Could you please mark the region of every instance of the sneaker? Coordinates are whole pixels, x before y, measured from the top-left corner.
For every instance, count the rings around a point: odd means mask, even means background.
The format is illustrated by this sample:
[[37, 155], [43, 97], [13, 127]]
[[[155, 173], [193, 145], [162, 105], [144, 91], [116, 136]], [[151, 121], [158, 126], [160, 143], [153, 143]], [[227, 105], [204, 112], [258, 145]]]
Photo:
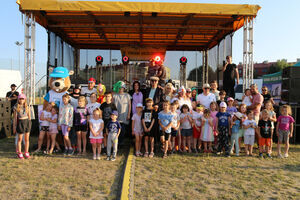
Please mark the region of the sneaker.
[[107, 156], [106, 160], [109, 161], [110, 161], [110, 156]]
[[17, 157], [22, 160], [24, 159], [24, 157], [22, 153], [23, 152], [21, 152], [17, 154]]
[[268, 158], [272, 158], [271, 154], [268, 153], [267, 156]]
[[65, 149], [63, 154], [66, 155], [68, 154], [68, 149]]
[[25, 152], [25, 154], [24, 155], [26, 159], [30, 159], [31, 158], [29, 152]]
[[111, 161], [115, 161], [117, 159], [113, 156], [111, 159]]
[[259, 157], [262, 158], [263, 158], [263, 153], [259, 153]]
[[101, 159], [100, 155], [97, 155], [96, 159], [99, 160]]
[[154, 157], [154, 153], [152, 151], [149, 155], [149, 158], [153, 158]]
[[283, 158], [282, 154], [279, 153], [277, 156], [279, 158]]
[[236, 157], [239, 157], [239, 154], [236, 154]]
[[284, 158], [288, 158], [288, 153], [285, 153], [284, 156]]
[[222, 153], [220, 152], [216, 152], [216, 155], [220, 155]]
[[93, 155], [93, 160], [96, 160], [97, 159], [96, 155]]
[[69, 149], [67, 155], [70, 156], [74, 154], [74, 150], [73, 149]]

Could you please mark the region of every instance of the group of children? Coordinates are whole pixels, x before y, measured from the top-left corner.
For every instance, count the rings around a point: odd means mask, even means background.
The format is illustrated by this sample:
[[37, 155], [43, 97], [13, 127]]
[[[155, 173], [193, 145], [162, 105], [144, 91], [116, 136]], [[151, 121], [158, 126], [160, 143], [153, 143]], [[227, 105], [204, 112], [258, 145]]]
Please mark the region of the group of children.
[[[271, 102], [266, 102], [263, 109], [260, 114], [260, 118], [258, 122], [254, 120], [254, 116], [252, 111], [247, 110], [247, 105], [243, 103], [237, 107], [233, 106], [233, 99], [229, 97], [226, 102], [211, 102], [209, 109], [194, 102], [192, 111], [186, 103], [179, 108], [179, 103], [177, 99], [173, 99], [171, 103], [168, 100], [163, 102], [162, 110], [159, 112], [153, 107], [153, 100], [149, 98], [145, 100], [145, 107], [139, 103], [136, 106], [136, 112], [132, 117], [132, 133], [135, 137], [135, 156], [154, 157], [154, 139], [159, 135], [164, 158], [168, 157], [168, 153], [183, 152], [196, 153], [202, 151], [202, 144], [205, 153], [210, 153], [214, 151], [218, 154], [225, 153], [225, 156], [229, 156], [235, 151], [236, 157], [240, 155], [241, 142], [244, 141], [246, 155], [253, 156], [253, 147], [255, 140], [255, 135], [259, 146], [259, 156], [263, 158], [263, 153], [266, 152], [267, 156], [271, 158], [273, 133], [275, 130], [278, 137], [278, 157], [288, 157], [289, 141], [289, 137], [292, 137], [294, 120], [291, 116], [291, 106], [285, 105], [280, 108], [280, 117], [277, 119]], [[49, 103], [40, 114], [40, 133], [36, 152], [40, 152], [45, 136], [47, 137], [47, 147], [45, 153], [52, 154], [55, 146], [60, 149], [59, 145], [56, 140], [56, 136], [61, 129], [63, 137], [63, 143], [65, 147], [64, 155], [72, 155], [74, 152], [69, 136], [72, 126], [77, 136], [77, 155], [86, 154], [86, 149], [87, 143], [86, 136], [89, 131], [89, 137], [93, 152], [93, 160], [100, 160], [101, 149], [102, 145], [106, 147], [107, 151], [107, 160], [115, 161], [118, 147], [118, 140], [121, 130], [121, 124], [117, 121], [118, 115], [115, 105], [112, 101], [112, 93], [106, 91], [105, 96], [105, 102], [100, 105], [96, 100], [96, 93], [91, 94], [89, 104], [84, 96], [78, 97], [78, 105], [74, 108], [70, 103], [70, 96], [67, 94], [63, 95], [60, 107], [53, 103]], [[25, 133], [25, 157], [30, 158], [28, 151], [29, 143], [30, 121], [30, 115], [26, 101], [25, 95], [20, 95], [14, 110], [14, 132], [19, 135], [17, 146], [17, 154], [20, 159], [24, 159], [21, 149], [21, 141]], [[286, 144], [284, 155], [282, 156], [280, 149], [281, 142]], [[141, 153], [142, 149], [143, 139], [145, 152]], [[111, 149], [113, 146], [113, 152], [111, 157]], [[277, 127], [273, 126], [277, 121]]]

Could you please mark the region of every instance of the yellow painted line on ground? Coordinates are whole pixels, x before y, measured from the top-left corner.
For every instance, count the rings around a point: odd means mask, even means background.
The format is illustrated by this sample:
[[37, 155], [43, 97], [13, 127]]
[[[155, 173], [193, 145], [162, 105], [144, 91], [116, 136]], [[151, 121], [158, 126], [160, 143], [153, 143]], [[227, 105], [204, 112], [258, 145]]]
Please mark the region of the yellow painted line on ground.
[[128, 200], [129, 198], [130, 181], [131, 171], [132, 166], [133, 154], [134, 149], [131, 145], [130, 149], [126, 164], [126, 166], [123, 179], [121, 195], [121, 200]]

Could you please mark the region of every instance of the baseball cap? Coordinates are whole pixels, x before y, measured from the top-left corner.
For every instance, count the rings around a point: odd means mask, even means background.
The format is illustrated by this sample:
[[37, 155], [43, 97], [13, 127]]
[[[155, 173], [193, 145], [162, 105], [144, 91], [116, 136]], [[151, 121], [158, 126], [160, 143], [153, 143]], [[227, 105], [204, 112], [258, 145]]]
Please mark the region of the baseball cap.
[[118, 112], [115, 110], [113, 111], [112, 111], [111, 115], [115, 115], [118, 116]]
[[92, 77], [90, 78], [89, 78], [88, 82], [92, 82], [96, 83], [96, 80]]
[[233, 101], [235, 100], [231, 97], [229, 97], [228, 96], [227, 101]]
[[19, 93], [18, 99], [26, 99], [26, 95], [22, 93], [20, 95]]
[[191, 92], [191, 90], [192, 89], [188, 88], [187, 87], [186, 92]]
[[65, 78], [69, 76], [69, 72], [67, 68], [61, 67], [56, 67], [56, 69], [55, 67], [50, 75], [50, 77], [59, 78]]
[[14, 84], [11, 84], [11, 87], [18, 87]]
[[135, 106], [138, 107], [142, 107], [144, 106], [140, 103], [139, 103]]
[[159, 78], [155, 76], [152, 76], [151, 75], [150, 80], [157, 80], [158, 82]]
[[227, 104], [225, 102], [221, 102], [220, 105], [220, 107], [224, 107], [227, 108]]
[[210, 85], [207, 83], [203, 85], [203, 88], [210, 88]]

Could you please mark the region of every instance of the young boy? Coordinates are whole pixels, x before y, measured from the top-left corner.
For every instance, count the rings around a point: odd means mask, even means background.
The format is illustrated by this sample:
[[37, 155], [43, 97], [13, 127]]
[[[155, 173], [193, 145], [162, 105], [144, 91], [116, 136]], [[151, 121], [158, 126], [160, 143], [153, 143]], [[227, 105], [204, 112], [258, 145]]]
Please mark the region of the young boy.
[[244, 142], [246, 151], [246, 155], [249, 156], [249, 155], [251, 156], [254, 154], [252, 154], [255, 137], [255, 130], [257, 127], [257, 125], [254, 119], [253, 118], [253, 112], [251, 111], [247, 111], [247, 115], [248, 119], [247, 119], [243, 122], [244, 134]]
[[[115, 161], [116, 159], [118, 144], [118, 138], [120, 134], [121, 130], [121, 126], [119, 122], [117, 121], [118, 113], [117, 111], [113, 111], [110, 116], [111, 117], [111, 121], [109, 121], [106, 127], [106, 133], [108, 134], [107, 143], [107, 160]], [[113, 154], [111, 159], [111, 148], [113, 144]]]
[[170, 113], [169, 109], [169, 105], [170, 105], [169, 101], [164, 101], [163, 104], [163, 111], [159, 112], [158, 115], [158, 120], [160, 127], [160, 138], [164, 148], [164, 153], [163, 158], [166, 158], [167, 156], [168, 145], [170, 138], [172, 122], [173, 115]]
[[[144, 157], [148, 157], [148, 155], [151, 159], [154, 155], [154, 138], [155, 130], [154, 128], [155, 122], [157, 119], [157, 113], [152, 106], [153, 106], [153, 101], [151, 98], [147, 98], [146, 101], [146, 108], [143, 110], [141, 119], [142, 121], [142, 125], [144, 130], [145, 142], [144, 140], [145, 148], [145, 152]], [[148, 147], [148, 143], [150, 137], [150, 139], [151, 151], [149, 155]]]
[[221, 90], [219, 94], [219, 100], [217, 100], [218, 107], [219, 106], [220, 106], [221, 101], [222, 102], [225, 102], [226, 92], [223, 90]]
[[259, 121], [257, 130], [259, 138], [259, 152], [260, 150], [259, 157], [262, 158], [263, 158], [263, 149], [265, 145], [267, 149], [267, 155], [270, 159], [271, 157], [271, 148], [270, 150], [271, 144], [271, 120], [270, 122], [268, 111], [264, 109], [262, 112], [262, 119], [260, 120]]
[[[218, 139], [219, 143], [217, 153], [218, 155], [221, 154], [222, 149], [224, 148], [225, 150], [225, 156], [228, 157], [229, 157], [230, 154], [229, 149], [229, 143], [230, 129], [231, 123], [230, 125], [231, 118], [230, 114], [226, 112], [226, 110], [227, 106], [225, 102], [221, 102], [220, 105], [220, 112], [218, 112], [216, 116], [217, 118], [216, 124], [218, 136]], [[221, 96], [220, 97], [221, 99]]]
[[[112, 103], [112, 93], [110, 92], [106, 92], [105, 95], [105, 102], [101, 104], [100, 108], [102, 112], [102, 118], [104, 122], [104, 127], [106, 127], [108, 123], [110, 120], [110, 116], [113, 111], [117, 109], [114, 103]], [[104, 149], [103, 149], [105, 152], [107, 145], [107, 140], [108, 134], [105, 129], [103, 135], [104, 138], [103, 139]]]

